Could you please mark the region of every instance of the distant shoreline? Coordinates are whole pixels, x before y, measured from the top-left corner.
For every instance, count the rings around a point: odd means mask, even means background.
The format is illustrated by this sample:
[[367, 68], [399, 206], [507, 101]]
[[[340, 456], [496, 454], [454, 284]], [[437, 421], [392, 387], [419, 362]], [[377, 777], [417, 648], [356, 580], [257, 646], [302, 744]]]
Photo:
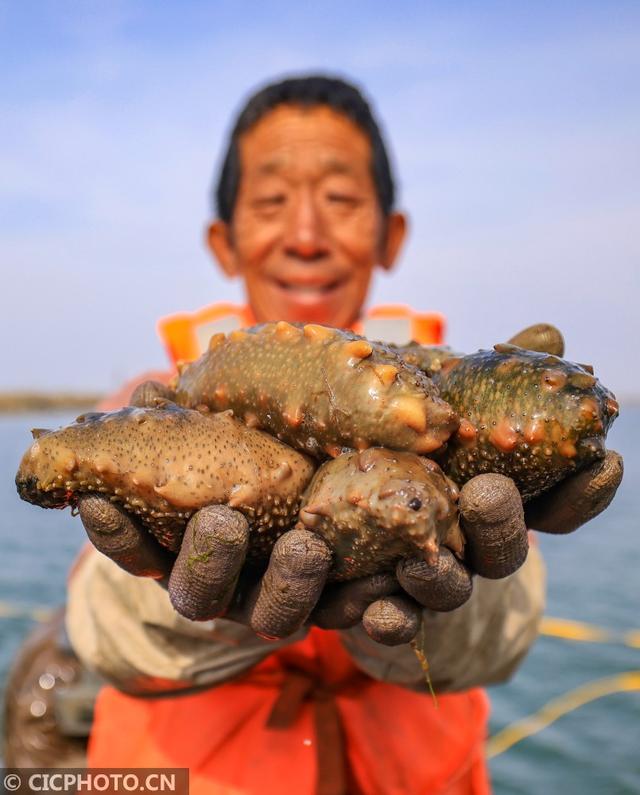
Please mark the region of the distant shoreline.
[[20, 391], [14, 391], [0, 392], [0, 414], [13, 413], [25, 413], [37, 411], [58, 411], [82, 409], [91, 409], [102, 399], [103, 395], [99, 393], [87, 392], [58, 392]]

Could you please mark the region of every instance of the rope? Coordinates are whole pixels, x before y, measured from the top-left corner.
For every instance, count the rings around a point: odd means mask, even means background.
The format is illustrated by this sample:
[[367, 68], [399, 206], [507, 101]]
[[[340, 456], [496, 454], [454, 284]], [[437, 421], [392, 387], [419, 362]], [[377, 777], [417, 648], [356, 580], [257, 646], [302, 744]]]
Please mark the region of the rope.
[[621, 692], [640, 691], [640, 670], [620, 674], [590, 682], [550, 701], [537, 712], [508, 726], [488, 739], [486, 748], [487, 758], [491, 759], [503, 753], [521, 741], [539, 732], [550, 725], [561, 717], [582, 706], [604, 696]]
[[[619, 692], [640, 691], [640, 671], [631, 671], [589, 682], [550, 701], [535, 713], [511, 724], [489, 738], [486, 749], [488, 759], [494, 758], [528, 737], [539, 732], [563, 716], [599, 698]], [[615, 644], [620, 644], [635, 648], [640, 648], [640, 630], [633, 630], [625, 632], [611, 630], [592, 624], [553, 617], [544, 617], [541, 624], [540, 634], [571, 641]]]
[[[538, 711], [502, 729], [488, 739], [486, 749], [488, 759], [493, 759], [523, 740], [539, 732], [567, 714], [599, 698], [621, 692], [640, 691], [640, 670], [618, 674], [590, 682], [551, 700]], [[636, 649], [640, 648], [640, 630], [614, 631], [592, 624], [553, 617], [544, 617], [541, 624], [539, 634], [576, 642], [611, 643], [622, 644]], [[7, 618], [27, 619], [39, 622], [47, 620], [53, 612], [49, 607], [14, 604], [0, 600], [0, 619]]]
[[580, 642], [618, 643], [634, 648], [640, 648], [640, 630], [633, 630], [625, 632], [618, 632], [587, 623], [551, 617], [544, 617], [541, 624], [540, 634], [553, 637]]
[[27, 619], [39, 622], [45, 621], [55, 612], [50, 608], [43, 606], [31, 606], [14, 604], [4, 601], [0, 601], [0, 619], [7, 618]]

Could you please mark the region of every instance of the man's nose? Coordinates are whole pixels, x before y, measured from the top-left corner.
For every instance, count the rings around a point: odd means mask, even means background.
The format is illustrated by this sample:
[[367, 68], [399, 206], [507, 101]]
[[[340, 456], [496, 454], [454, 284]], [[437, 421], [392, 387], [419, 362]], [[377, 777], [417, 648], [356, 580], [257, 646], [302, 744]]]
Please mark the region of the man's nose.
[[291, 209], [287, 222], [284, 244], [286, 253], [291, 256], [308, 261], [314, 261], [323, 257], [329, 253], [329, 248], [323, 221], [321, 214], [312, 195], [306, 193], [298, 197]]

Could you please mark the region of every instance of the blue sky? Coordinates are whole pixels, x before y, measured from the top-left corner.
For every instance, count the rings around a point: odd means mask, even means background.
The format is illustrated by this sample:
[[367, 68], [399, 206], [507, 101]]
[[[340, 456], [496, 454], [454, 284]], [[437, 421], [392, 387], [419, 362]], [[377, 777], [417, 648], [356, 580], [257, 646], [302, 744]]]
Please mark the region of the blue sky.
[[449, 342], [466, 351], [488, 346], [534, 321], [552, 321], [564, 330], [571, 359], [593, 362], [603, 382], [623, 396], [640, 392], [635, 342], [640, 333], [640, 3], [355, 2], [0, 2], [0, 261], [3, 277], [1, 331], [4, 342], [0, 387], [114, 389], [123, 379], [166, 362], [154, 330], [157, 317], [218, 300], [241, 300], [240, 289], [217, 274], [202, 245], [210, 184], [231, 118], [246, 93], [269, 78], [298, 71], [324, 70], [345, 75], [362, 84], [378, 110], [394, 155], [402, 205], [411, 215], [412, 233], [396, 273], [377, 279], [372, 302], [411, 302], [416, 309], [438, 309], [449, 317]]

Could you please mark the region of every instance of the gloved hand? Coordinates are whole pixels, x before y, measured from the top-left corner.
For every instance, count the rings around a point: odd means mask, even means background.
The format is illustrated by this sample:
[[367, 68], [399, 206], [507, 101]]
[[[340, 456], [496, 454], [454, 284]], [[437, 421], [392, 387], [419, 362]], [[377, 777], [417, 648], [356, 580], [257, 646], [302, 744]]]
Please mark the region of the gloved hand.
[[464, 565], [444, 546], [435, 567], [417, 558], [399, 562], [395, 574], [385, 573], [324, 588], [331, 562], [331, 551], [320, 537], [306, 530], [290, 530], [277, 541], [264, 576], [243, 572], [250, 528], [242, 515], [224, 506], [208, 506], [191, 517], [177, 558], [162, 547], [122, 509], [99, 495], [84, 496], [79, 504], [80, 515], [90, 540], [96, 547], [130, 573], [163, 580], [175, 609], [189, 619], [202, 620], [221, 615], [247, 624], [264, 637], [281, 638], [294, 633], [309, 617], [319, 627], [341, 629], [361, 623], [375, 641], [393, 645], [410, 641], [418, 630], [422, 607], [444, 612], [462, 605], [471, 595], [473, 573], [490, 578], [504, 577], [516, 570], [525, 559], [528, 545], [526, 525], [550, 532], [570, 532], [600, 513], [611, 502], [622, 476], [621, 456], [609, 450], [605, 459], [563, 482], [527, 506], [525, 515], [518, 491], [510, 479], [496, 474], [479, 475], [465, 484], [460, 493], [461, 524], [467, 541]]
[[177, 556], [165, 549], [125, 510], [100, 495], [88, 495], [78, 500], [79, 513], [89, 539], [97, 549], [132, 575], [156, 578], [167, 588], [173, 607], [182, 615], [193, 620], [205, 620], [223, 615], [250, 625], [264, 637], [279, 638], [293, 634], [304, 622], [320, 596], [331, 564], [331, 551], [320, 537], [306, 530], [294, 530], [284, 534], [275, 544], [267, 570], [263, 575], [252, 571], [245, 563], [250, 534], [248, 522], [242, 514], [226, 506], [207, 506], [194, 514], [188, 524]]
[[[158, 579], [167, 589], [174, 608], [182, 615], [193, 620], [205, 620], [223, 615], [251, 626], [260, 634], [267, 637], [287, 637], [302, 625], [316, 602], [324, 585], [331, 562], [331, 553], [319, 537], [307, 531], [293, 531], [284, 535], [275, 545], [267, 571], [262, 575], [245, 562], [249, 541], [249, 525], [241, 513], [225, 506], [209, 506], [195, 513], [188, 524], [177, 556], [163, 547], [125, 509], [96, 494], [82, 497], [78, 503], [78, 510], [89, 539], [95, 547], [130, 574]], [[130, 405], [141, 407], [153, 406], [160, 400], [173, 399], [174, 395], [169, 388], [157, 382], [150, 381], [139, 385], [131, 397]]]

